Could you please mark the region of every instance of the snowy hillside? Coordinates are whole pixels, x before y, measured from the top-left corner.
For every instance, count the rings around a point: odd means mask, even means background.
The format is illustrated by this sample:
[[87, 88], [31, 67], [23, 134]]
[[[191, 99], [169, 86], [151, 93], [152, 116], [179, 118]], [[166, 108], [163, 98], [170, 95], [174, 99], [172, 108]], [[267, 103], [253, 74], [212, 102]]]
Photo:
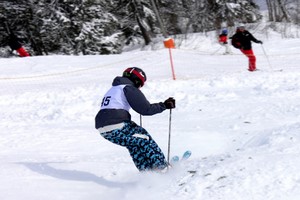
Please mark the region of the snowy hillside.
[[[212, 36], [206, 37], [197, 34], [188, 36], [186, 40], [177, 40], [177, 49], [172, 50], [177, 81], [172, 80], [168, 50], [156, 45], [155, 50], [130, 51], [121, 55], [95, 56], [48, 56], [21, 58], [0, 59], [0, 120], [1, 139], [0, 144], [0, 200], [7, 200], [105, 200], [154, 200], [201, 200], [298, 200], [300, 196], [300, 100], [300, 39], [283, 39], [275, 33], [269, 34], [267, 39], [263, 34], [256, 33], [256, 38], [264, 40], [264, 45], [253, 44], [254, 51], [257, 56], [257, 67], [261, 70], [256, 72], [247, 72], [247, 58], [234, 48], [232, 55], [223, 55], [224, 49], [219, 46]], [[192, 158], [176, 167], [168, 174], [139, 173], [133, 164], [126, 149], [112, 144], [103, 139], [94, 128], [94, 117], [98, 111], [101, 97], [110, 86], [112, 79], [129, 66], [142, 67], [148, 76], [148, 81], [142, 90], [151, 102], [162, 101], [171, 96], [177, 100], [177, 107], [172, 113], [172, 124], [171, 155], [179, 155], [189, 148], [193, 153]], [[143, 117], [143, 124], [167, 155], [169, 111], [150, 117]], [[133, 120], [139, 123], [139, 115], [132, 111]], [[189, 169], [197, 173], [188, 174]]]

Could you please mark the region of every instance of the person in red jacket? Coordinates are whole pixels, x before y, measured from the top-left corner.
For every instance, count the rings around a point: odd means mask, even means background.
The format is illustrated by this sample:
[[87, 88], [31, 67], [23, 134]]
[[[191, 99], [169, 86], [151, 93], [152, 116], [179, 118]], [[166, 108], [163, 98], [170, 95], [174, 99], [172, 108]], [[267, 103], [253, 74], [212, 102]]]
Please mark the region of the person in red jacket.
[[19, 39], [12, 33], [10, 33], [8, 41], [8, 44], [13, 51], [16, 50], [20, 56], [21, 57], [26, 57], [31, 55], [24, 49], [19, 41]]
[[245, 30], [245, 26], [243, 25], [239, 25], [241, 26], [238, 26], [235, 34], [231, 37], [232, 41], [231, 42], [234, 47], [240, 49], [241, 52], [248, 57], [249, 61], [249, 71], [255, 71], [256, 69], [256, 58], [252, 49], [251, 41], [255, 42], [256, 43], [263, 44], [263, 42], [259, 40], [256, 39], [249, 31]]
[[231, 52], [230, 48], [228, 44], [228, 33], [227, 29], [224, 28], [219, 36], [219, 42], [220, 44], [225, 46], [225, 53], [223, 54], [231, 54]]

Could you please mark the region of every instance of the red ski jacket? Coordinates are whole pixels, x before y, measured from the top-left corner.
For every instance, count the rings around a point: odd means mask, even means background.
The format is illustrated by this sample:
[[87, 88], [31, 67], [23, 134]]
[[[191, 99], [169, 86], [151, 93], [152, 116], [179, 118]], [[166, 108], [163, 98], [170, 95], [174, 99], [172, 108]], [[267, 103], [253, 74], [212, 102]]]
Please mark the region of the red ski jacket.
[[225, 34], [220, 34], [219, 37], [219, 42], [225, 44], [227, 44], [227, 35]]

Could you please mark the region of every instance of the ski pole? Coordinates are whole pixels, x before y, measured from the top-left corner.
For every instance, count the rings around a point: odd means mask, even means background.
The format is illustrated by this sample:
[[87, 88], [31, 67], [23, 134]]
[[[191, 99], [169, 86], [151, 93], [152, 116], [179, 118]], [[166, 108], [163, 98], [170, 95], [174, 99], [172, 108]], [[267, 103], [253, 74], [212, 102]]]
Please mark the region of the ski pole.
[[140, 113], [140, 125], [142, 128], [142, 115]]
[[169, 127], [168, 142], [168, 149], [167, 162], [170, 163], [170, 147], [171, 133], [171, 123], [172, 109], [170, 109], [169, 120]]
[[261, 46], [265, 56], [267, 59], [270, 69], [273, 71], [273, 69], [271, 65], [267, 54], [266, 53], [266, 52], [262, 44], [261, 45]]

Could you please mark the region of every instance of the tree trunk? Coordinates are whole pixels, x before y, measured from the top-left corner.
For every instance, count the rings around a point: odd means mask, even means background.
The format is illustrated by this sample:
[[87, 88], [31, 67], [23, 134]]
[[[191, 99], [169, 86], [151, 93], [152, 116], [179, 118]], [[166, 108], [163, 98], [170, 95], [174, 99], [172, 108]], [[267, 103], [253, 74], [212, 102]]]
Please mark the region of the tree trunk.
[[138, 16], [136, 16], [137, 22], [141, 30], [143, 38], [144, 38], [145, 44], [146, 45], [148, 45], [151, 41], [150, 35], [149, 34], [147, 30], [142, 23], [140, 17]]
[[133, 0], [131, 5], [133, 9], [136, 12], [134, 13], [138, 24], [141, 30], [143, 38], [144, 38], [145, 44], [146, 45], [147, 45], [151, 42], [151, 38], [148, 32], [146, 27], [144, 26], [143, 21], [141, 18], [142, 14], [143, 13], [139, 13], [144, 11], [142, 11], [142, 6], [140, 0]]
[[279, 5], [279, 7], [283, 15], [283, 18], [285, 18], [287, 22], [291, 22], [291, 20], [284, 5], [283, 6], [282, 0], [277, 0]]
[[157, 19], [163, 35], [165, 38], [168, 36], [167, 34], [161, 18], [156, 5], [154, 1], [155, 0], [151, 0], [152, 6], [153, 8]]
[[271, 2], [271, 0], [266, 0], [266, 2], [268, 10], [269, 17], [269, 21], [274, 21], [274, 15], [273, 8]]

